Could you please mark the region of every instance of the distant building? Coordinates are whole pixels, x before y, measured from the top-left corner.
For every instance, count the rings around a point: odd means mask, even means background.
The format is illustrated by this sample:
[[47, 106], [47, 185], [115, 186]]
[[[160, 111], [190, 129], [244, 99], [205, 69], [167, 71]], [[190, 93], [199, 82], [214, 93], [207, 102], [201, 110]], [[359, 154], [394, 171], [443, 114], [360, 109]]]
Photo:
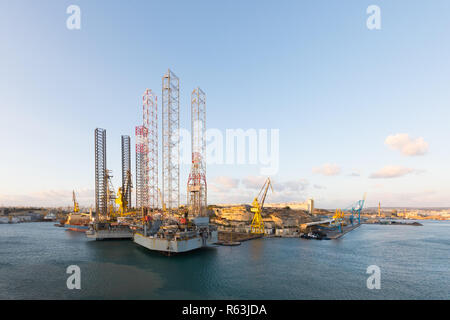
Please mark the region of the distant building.
[[307, 200], [308, 206], [308, 212], [311, 214], [315, 213], [314, 212], [314, 200], [311, 198]]
[[306, 201], [302, 202], [296, 202], [276, 203], [269, 203], [265, 204], [266, 209], [267, 208], [284, 208], [288, 207], [293, 210], [302, 210], [310, 212], [308, 213], [313, 213], [314, 209], [314, 200], [311, 198]]

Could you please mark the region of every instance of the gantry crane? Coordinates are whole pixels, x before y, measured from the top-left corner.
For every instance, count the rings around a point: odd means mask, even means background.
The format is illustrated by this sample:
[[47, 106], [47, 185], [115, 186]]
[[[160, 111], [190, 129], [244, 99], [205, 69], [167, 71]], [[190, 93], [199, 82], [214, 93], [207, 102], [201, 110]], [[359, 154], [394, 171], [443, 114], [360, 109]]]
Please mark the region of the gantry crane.
[[79, 205], [77, 201], [76, 202], [76, 197], [74, 189], [73, 191], [73, 198], [74, 210], [73, 208], [74, 213], [78, 213], [79, 211]]
[[366, 199], [366, 193], [364, 193], [363, 199], [358, 201], [352, 205], [351, 210], [351, 212], [350, 221], [353, 226], [353, 222], [357, 217], [358, 223], [359, 225], [360, 223], [360, 216], [364, 206]]
[[251, 226], [251, 234], [264, 234], [265, 232], [263, 220], [261, 215], [264, 204], [267, 194], [269, 187], [270, 187], [273, 193], [272, 185], [270, 179], [271, 178], [267, 178], [257, 197], [253, 201], [251, 211], [254, 212], [254, 215]]

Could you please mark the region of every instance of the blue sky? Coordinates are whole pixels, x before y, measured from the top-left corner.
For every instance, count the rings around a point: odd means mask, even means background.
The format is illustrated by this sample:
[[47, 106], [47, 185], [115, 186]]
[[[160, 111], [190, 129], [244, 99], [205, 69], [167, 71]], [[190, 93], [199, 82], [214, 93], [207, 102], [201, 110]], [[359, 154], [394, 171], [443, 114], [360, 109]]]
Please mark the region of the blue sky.
[[[99, 127], [107, 129], [108, 166], [115, 174], [114, 185], [120, 185], [120, 134], [130, 134], [134, 143], [134, 126], [141, 123], [141, 95], [149, 87], [160, 97], [162, 76], [169, 67], [179, 76], [181, 85], [181, 126], [189, 130], [190, 92], [198, 85], [207, 93], [207, 127], [221, 129], [280, 129], [280, 171], [273, 177], [275, 193], [266, 201], [300, 201], [313, 196], [318, 207], [344, 207], [367, 193], [368, 205], [405, 206], [450, 206], [449, 139], [450, 82], [449, 1], [443, 1], [146, 1], [16, 1], [0, 2], [0, 148], [0, 205], [70, 205], [72, 189], [78, 190], [82, 205], [93, 205], [94, 171], [94, 128]], [[207, 168], [210, 202], [251, 202], [261, 178], [257, 165], [212, 165]], [[81, 30], [68, 30], [66, 9], [71, 3], [81, 7]], [[366, 8], [373, 3], [381, 8], [381, 30], [368, 30]], [[402, 154], [403, 147], [417, 143], [421, 137], [426, 146], [414, 155]], [[404, 133], [408, 137], [397, 143], [395, 149], [385, 143], [386, 137]], [[386, 167], [398, 177], [374, 179], [370, 177]], [[181, 166], [181, 190], [185, 189], [189, 167]], [[337, 169], [332, 173], [320, 170], [326, 164]]]

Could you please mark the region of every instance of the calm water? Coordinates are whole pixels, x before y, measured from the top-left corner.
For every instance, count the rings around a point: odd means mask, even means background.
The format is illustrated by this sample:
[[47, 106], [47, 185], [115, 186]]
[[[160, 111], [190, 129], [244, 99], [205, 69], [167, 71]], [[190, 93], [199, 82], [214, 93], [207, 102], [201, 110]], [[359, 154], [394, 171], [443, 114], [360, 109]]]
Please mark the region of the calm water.
[[[87, 240], [84, 234], [67, 231], [50, 223], [29, 223], [10, 225], [0, 225], [0, 299], [244, 299], [450, 299], [450, 222], [425, 222], [423, 227], [364, 225], [339, 240], [323, 241], [311, 241], [300, 239], [262, 239], [245, 242], [239, 247], [221, 247], [200, 250], [187, 255], [168, 257], [143, 249], [130, 241], [98, 242]], [[66, 267], [73, 264], [81, 267], [81, 290], [68, 290], [66, 286]], [[366, 267], [373, 264], [381, 267], [381, 290], [366, 289]]]

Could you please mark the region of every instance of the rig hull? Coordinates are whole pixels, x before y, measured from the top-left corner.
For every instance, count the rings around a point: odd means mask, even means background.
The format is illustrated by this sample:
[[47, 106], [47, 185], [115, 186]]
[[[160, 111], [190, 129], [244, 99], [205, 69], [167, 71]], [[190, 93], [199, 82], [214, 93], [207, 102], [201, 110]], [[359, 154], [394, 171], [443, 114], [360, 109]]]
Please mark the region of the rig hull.
[[135, 243], [153, 251], [157, 251], [169, 254], [182, 253], [191, 251], [202, 248], [202, 247], [211, 246], [218, 242], [218, 235], [217, 231], [211, 231], [208, 237], [203, 237], [199, 235], [189, 239], [175, 239], [159, 238], [155, 236], [145, 236], [140, 233], [135, 233], [133, 239]]
[[79, 232], [86, 232], [89, 228], [89, 226], [87, 225], [79, 225], [69, 224], [65, 224], [64, 226], [66, 229], [67, 230]]

